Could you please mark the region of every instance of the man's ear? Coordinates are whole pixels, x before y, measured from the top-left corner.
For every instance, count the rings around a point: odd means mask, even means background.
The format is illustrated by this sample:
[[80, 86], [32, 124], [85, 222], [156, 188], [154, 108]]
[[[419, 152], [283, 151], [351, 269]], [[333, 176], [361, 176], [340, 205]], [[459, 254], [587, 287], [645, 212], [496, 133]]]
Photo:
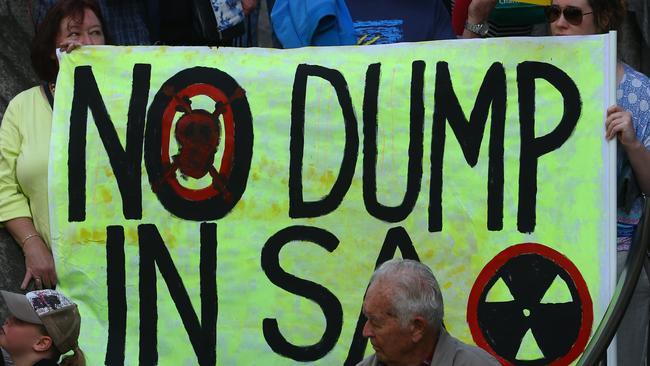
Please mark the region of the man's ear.
[[427, 328], [427, 322], [422, 316], [417, 316], [412, 319], [410, 326], [411, 328], [411, 338], [412, 342], [417, 343], [423, 338]]
[[53, 342], [51, 337], [43, 335], [40, 335], [36, 340], [32, 347], [34, 351], [39, 352], [46, 352], [50, 350], [53, 346]]

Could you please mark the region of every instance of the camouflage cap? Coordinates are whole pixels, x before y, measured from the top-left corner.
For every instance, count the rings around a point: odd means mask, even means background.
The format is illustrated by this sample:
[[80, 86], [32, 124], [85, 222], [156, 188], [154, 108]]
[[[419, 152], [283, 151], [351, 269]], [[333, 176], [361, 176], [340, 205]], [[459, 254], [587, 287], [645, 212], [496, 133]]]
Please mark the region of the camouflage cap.
[[57, 349], [63, 354], [77, 347], [81, 320], [76, 304], [59, 292], [54, 290], [47, 289], [29, 292], [25, 295], [0, 290], [2, 296], [6, 303], [9, 310], [12, 315], [21, 320], [30, 323], [43, 325], [52, 339]]

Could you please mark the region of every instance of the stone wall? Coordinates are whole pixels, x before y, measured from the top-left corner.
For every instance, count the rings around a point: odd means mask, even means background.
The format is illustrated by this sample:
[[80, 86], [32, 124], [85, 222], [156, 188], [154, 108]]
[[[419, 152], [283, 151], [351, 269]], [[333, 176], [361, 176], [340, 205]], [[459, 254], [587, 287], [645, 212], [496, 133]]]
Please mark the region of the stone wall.
[[[0, 289], [16, 292], [20, 291], [19, 287], [22, 281], [25, 271], [24, 258], [21, 250], [4, 228], [0, 230]], [[0, 302], [0, 321], [3, 321], [8, 313], [4, 302]]]
[[[1, 0], [0, 5], [0, 37], [2, 44], [0, 51], [0, 69], [2, 74], [0, 78], [0, 120], [4, 114], [7, 104], [17, 93], [37, 83], [37, 79], [32, 70], [29, 55], [29, 45], [34, 33], [27, 6], [29, 2], [24, 0]], [[20, 249], [4, 228], [0, 228], [0, 289], [18, 291], [25, 271], [24, 258]], [[4, 319], [7, 313], [4, 303], [0, 303], [0, 322]]]
[[0, 70], [2, 70], [2, 77], [0, 77], [0, 118], [2, 117], [8, 103], [17, 93], [30, 87], [37, 83], [37, 78], [31, 68], [29, 53], [29, 46], [34, 33], [34, 27], [29, 14], [28, 5], [29, 1], [21, 0], [2, 0], [0, 4], [0, 39], [2, 39], [2, 46], [0, 50]]

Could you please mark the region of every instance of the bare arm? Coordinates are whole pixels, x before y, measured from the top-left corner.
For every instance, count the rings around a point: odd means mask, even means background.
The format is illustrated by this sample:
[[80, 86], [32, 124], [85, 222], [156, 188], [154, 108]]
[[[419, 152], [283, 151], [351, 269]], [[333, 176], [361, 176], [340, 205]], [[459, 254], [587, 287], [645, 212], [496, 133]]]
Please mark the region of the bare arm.
[[39, 277], [40, 281], [34, 281], [37, 288], [54, 286], [57, 281], [52, 254], [34, 227], [29, 206], [29, 201], [20, 188], [17, 179], [16, 167], [23, 139], [23, 135], [19, 127], [24, 116], [22, 109], [26, 108], [22, 102], [11, 101], [6, 110], [0, 125], [0, 204], [1, 220], [8, 231], [21, 247], [25, 256], [26, 272], [21, 286], [24, 290], [31, 280]]
[[618, 106], [612, 106], [607, 110], [606, 129], [606, 137], [610, 139], [617, 137], [627, 154], [641, 191], [647, 195], [650, 195], [650, 153], [637, 137], [635, 132], [631, 113]]
[[[496, 5], [497, 1], [495, 0], [472, 0], [469, 6], [468, 10], [468, 14], [467, 23], [473, 24], [477, 24], [485, 22], [488, 18], [490, 13]], [[468, 30], [465, 28], [461, 37], [464, 38], [478, 38], [479, 35]]]
[[257, 0], [242, 0], [242, 5], [243, 11], [245, 15], [249, 15], [257, 6]]
[[650, 195], [650, 151], [647, 150], [644, 145], [639, 142], [633, 146], [624, 146], [627, 153], [634, 172], [642, 192], [647, 195]]
[[30, 281], [34, 280], [36, 288], [53, 288], [57, 283], [57, 277], [52, 253], [36, 230], [33, 223], [32, 219], [28, 217], [22, 217], [9, 220], [4, 223], [6, 228], [19, 245], [22, 247], [25, 257], [26, 271], [25, 276], [21, 285], [21, 289], [26, 289]]

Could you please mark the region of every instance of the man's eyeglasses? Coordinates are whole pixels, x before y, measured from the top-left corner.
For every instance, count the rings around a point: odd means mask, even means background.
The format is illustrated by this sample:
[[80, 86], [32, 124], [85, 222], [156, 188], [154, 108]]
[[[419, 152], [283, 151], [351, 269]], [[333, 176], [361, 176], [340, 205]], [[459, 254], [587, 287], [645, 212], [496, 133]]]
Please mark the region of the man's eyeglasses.
[[567, 22], [573, 25], [577, 26], [581, 24], [583, 19], [584, 15], [592, 14], [593, 12], [582, 13], [582, 9], [574, 6], [567, 6], [562, 8], [558, 5], [551, 5], [544, 8], [545, 12], [546, 18], [549, 23], [553, 23], [559, 19], [560, 15], [563, 15]]

